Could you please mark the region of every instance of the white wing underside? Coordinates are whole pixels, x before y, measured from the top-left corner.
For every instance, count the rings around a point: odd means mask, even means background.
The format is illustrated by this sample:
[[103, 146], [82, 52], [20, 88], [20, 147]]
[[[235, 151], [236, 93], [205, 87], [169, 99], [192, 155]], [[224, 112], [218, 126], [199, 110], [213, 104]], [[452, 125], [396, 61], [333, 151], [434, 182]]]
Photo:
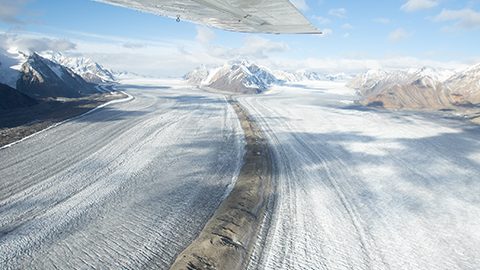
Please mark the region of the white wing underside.
[[287, 0], [179, 0], [98, 0], [98, 1], [151, 13], [172, 18], [177, 18], [226, 30], [240, 32], [285, 34], [320, 34], [321, 32], [317, 29]]

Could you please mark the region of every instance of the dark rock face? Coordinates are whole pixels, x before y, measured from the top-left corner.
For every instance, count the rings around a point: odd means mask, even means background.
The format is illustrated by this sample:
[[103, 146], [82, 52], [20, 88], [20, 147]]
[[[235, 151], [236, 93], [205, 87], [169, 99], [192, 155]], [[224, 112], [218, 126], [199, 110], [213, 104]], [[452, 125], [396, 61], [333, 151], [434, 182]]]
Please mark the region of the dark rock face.
[[81, 77], [68, 68], [46, 59], [35, 53], [34, 52], [22, 66], [21, 75], [17, 83], [17, 90], [32, 97], [38, 98], [59, 97], [74, 98], [97, 93], [97, 91], [93, 84], [88, 83]]
[[38, 102], [34, 99], [14, 89], [7, 85], [0, 83], [0, 110], [8, 110], [26, 107], [32, 106], [37, 104]]

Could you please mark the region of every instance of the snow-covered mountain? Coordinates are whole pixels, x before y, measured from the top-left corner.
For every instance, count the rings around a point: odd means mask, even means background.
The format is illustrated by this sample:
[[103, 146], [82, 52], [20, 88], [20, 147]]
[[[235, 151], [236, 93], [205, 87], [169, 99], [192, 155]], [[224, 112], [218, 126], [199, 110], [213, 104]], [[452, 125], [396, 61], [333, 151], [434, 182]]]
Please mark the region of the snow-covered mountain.
[[325, 78], [324, 76], [320, 74], [315, 72], [305, 71], [297, 71], [293, 72], [280, 70], [276, 70], [275, 72], [274, 70], [274, 75], [280, 80], [284, 81], [285, 82], [298, 82], [302, 81], [319, 80], [324, 80]]
[[40, 98], [51, 97], [80, 97], [86, 95], [97, 93], [97, 91], [93, 84], [88, 83], [80, 76], [68, 68], [43, 57], [34, 52], [22, 66], [20, 71], [21, 73], [20, 77], [17, 82], [17, 90], [32, 97]]
[[112, 75], [115, 80], [115, 82], [121, 82], [126, 80], [139, 79], [144, 79], [153, 78], [153, 77], [136, 73], [129, 71], [121, 71], [111, 70]]
[[16, 89], [16, 83], [20, 76], [20, 70], [22, 65], [28, 57], [27, 55], [14, 51], [10, 51], [4, 50], [0, 48], [0, 82], [9, 86]]
[[[59, 53], [45, 53], [49, 57], [44, 57], [36, 53], [29, 55], [11, 48], [10, 50], [0, 49], [0, 82], [34, 98], [57, 97], [77, 97], [97, 93], [97, 91], [94, 84], [88, 82], [76, 72], [80, 73], [90, 81], [95, 83], [110, 81], [114, 78], [109, 71], [98, 64], [86, 58], [69, 58], [64, 56]], [[66, 66], [72, 66], [76, 71], [73, 70]]]
[[186, 74], [185, 74], [183, 78], [191, 84], [194, 85], [199, 85], [199, 86], [204, 84], [204, 82], [209, 75], [210, 74], [210, 70], [203, 65], [201, 66]]
[[354, 77], [350, 74], [348, 74], [341, 72], [343, 73], [328, 74], [324, 76], [330, 81], [346, 81], [351, 79]]
[[305, 70], [290, 72], [292, 71], [275, 70], [273, 71], [268, 68], [246, 61], [235, 61], [216, 68], [210, 69], [204, 66], [202, 66], [186, 74], [183, 78], [192, 85], [205, 86], [224, 90], [229, 89], [234, 92], [248, 93], [265, 91], [274, 85], [311, 81], [335, 81], [346, 80], [352, 77], [344, 73], [332, 74], [324, 74]]
[[449, 90], [451, 91], [454, 101], [459, 104], [464, 104], [468, 103], [472, 104], [476, 104], [480, 103], [480, 64], [478, 64], [456, 73], [448, 79], [445, 83]]
[[293, 71], [295, 72], [289, 71], [277, 70], [273, 72], [277, 79], [281, 80], [288, 83], [291, 82], [314, 81], [339, 81], [347, 79], [351, 77], [344, 73], [332, 74], [326, 74], [310, 71], [301, 70], [299, 71]]
[[351, 87], [359, 90], [366, 94], [397, 85], [417, 84], [426, 87], [436, 87], [438, 83], [442, 83], [445, 79], [444, 75], [446, 71], [440, 71], [427, 67], [423, 67], [419, 69], [399, 70], [384, 71], [386, 70], [370, 70], [353, 78], [348, 84]]
[[246, 61], [237, 61], [229, 63], [217, 68], [209, 70], [207, 68], [203, 67], [198, 68], [184, 76], [187, 81], [195, 85], [204, 86], [227, 91], [241, 93], [258, 93], [267, 90], [274, 84], [280, 83], [280, 82], [269, 69]]
[[57, 52], [48, 52], [41, 55], [46, 58], [63, 66], [67, 67], [82, 77], [85, 81], [98, 84], [102, 83], [111, 82], [115, 81], [115, 76], [111, 71], [89, 58], [81, 57], [69, 57]]
[[478, 83], [480, 76], [480, 66], [475, 66], [464, 71], [461, 71], [455, 74], [450, 70], [442, 70], [425, 67], [419, 69], [399, 70], [388, 71], [382, 70], [371, 70], [365, 73], [359, 75], [349, 82], [348, 86], [356, 89], [362, 97], [361, 103], [375, 105], [380, 105], [387, 108], [415, 108], [413, 109], [426, 108], [433, 109], [446, 108], [464, 102], [476, 103], [480, 102], [480, 87]]

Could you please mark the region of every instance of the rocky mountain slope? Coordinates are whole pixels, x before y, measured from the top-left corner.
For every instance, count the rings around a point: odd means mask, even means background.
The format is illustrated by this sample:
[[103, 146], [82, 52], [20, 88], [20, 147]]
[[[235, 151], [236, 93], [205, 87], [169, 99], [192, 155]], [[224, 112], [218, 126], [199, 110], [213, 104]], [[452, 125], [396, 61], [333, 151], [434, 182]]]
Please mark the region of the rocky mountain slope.
[[32, 106], [39, 103], [36, 100], [26, 95], [7, 85], [0, 83], [0, 110], [8, 110]]
[[94, 84], [110, 83], [115, 81], [115, 74], [101, 65], [88, 58], [80, 57], [70, 57], [57, 52], [43, 52], [41, 55], [37, 53], [33, 53], [29, 55], [12, 48], [8, 49], [0, 48], [0, 82], [7, 85], [35, 98], [56, 97], [79, 97], [91, 94], [97, 93]]
[[360, 102], [365, 105], [381, 106], [386, 108], [433, 109], [437, 109], [448, 108], [464, 104], [475, 104], [480, 102], [480, 87], [479, 83], [480, 75], [480, 66], [475, 66], [466, 70], [457, 72], [453, 76], [451, 71], [437, 70], [425, 67], [415, 70], [397, 70], [393, 71], [375, 70], [371, 70], [354, 78], [349, 82], [349, 86], [356, 89], [362, 98]]
[[477, 64], [459, 72], [450, 77], [445, 83], [446, 86], [450, 91], [455, 104], [463, 105], [476, 104], [480, 104], [480, 64]]
[[36, 53], [33, 53], [22, 66], [20, 71], [21, 75], [17, 83], [17, 90], [32, 97], [38, 98], [55, 97], [61, 97], [74, 98], [97, 93], [97, 90], [94, 85], [87, 82], [85, 80], [70, 69], [40, 56]]

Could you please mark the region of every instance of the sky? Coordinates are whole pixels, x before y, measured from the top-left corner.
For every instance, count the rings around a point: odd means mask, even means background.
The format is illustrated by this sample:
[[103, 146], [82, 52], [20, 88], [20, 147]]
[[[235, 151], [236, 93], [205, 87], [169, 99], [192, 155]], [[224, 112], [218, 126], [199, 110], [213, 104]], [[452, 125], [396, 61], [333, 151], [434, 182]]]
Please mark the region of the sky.
[[425, 66], [440, 68], [461, 68], [480, 62], [480, 0], [391, 0], [387, 1], [359, 0], [292, 0], [293, 4], [318, 28], [323, 31], [324, 35], [277, 35], [234, 33], [162, 17], [88, 0], [0, 0], [0, 46], [8, 48], [14, 47], [23, 51], [37, 51], [56, 50], [68, 55], [89, 57], [109, 68], [119, 71], [129, 71], [152, 76], [177, 77], [201, 65], [212, 67], [232, 60], [245, 59], [256, 62], [273, 69], [317, 71], [327, 73], [356, 73], [371, 69], [419, 68]]

